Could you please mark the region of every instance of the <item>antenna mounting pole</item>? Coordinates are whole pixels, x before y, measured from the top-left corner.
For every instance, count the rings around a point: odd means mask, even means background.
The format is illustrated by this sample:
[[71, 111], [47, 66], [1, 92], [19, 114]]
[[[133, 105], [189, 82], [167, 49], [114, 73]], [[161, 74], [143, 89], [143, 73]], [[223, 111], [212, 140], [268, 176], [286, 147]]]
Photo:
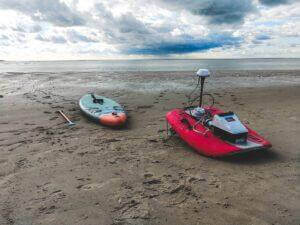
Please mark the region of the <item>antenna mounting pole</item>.
[[199, 78], [200, 79], [201, 77], [201, 83], [200, 94], [199, 105], [200, 109], [202, 107], [203, 91], [204, 86], [205, 78], [210, 76], [210, 71], [206, 69], [199, 69], [196, 74]]
[[205, 77], [201, 77], [201, 81], [200, 94], [199, 107], [202, 107], [203, 91], [204, 85]]

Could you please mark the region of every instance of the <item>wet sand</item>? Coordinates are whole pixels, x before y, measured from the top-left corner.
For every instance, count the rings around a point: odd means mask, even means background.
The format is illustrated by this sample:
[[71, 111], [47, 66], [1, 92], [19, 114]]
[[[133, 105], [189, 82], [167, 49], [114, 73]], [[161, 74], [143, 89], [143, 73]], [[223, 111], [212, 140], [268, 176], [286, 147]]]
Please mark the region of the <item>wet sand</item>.
[[[177, 225], [186, 224], [221, 224], [282, 224], [299, 225], [300, 221], [300, 138], [300, 94], [299, 71], [281, 72], [268, 71], [252, 72], [231, 72], [225, 73], [218, 72], [218, 79], [208, 80], [207, 88], [216, 98], [216, 106], [226, 110], [233, 110], [242, 120], [269, 140], [274, 145], [270, 150], [218, 159], [209, 158], [196, 153], [176, 136], [166, 140], [165, 113], [169, 110], [181, 106], [192, 87], [180, 88], [176, 87], [176, 82], [185, 84], [185, 77], [178, 74], [175, 80], [173, 73], [154, 73], [146, 75], [138, 73], [129, 77], [109, 74], [118, 78], [119, 87], [107, 86], [103, 77], [94, 84], [85, 85], [84, 81], [68, 82], [72, 79], [65, 76], [27, 74], [26, 80], [19, 75], [1, 74], [1, 80], [23, 80], [12, 88], [2, 83], [0, 105], [0, 224], [32, 225], [41, 224], [80, 224], [85, 225], [158, 224]], [[122, 129], [110, 129], [90, 122], [80, 113], [77, 101], [86, 91], [92, 91], [115, 99], [125, 106], [129, 116], [128, 125]], [[233, 77], [249, 77], [249, 73], [256, 73], [250, 85], [235, 84]], [[56, 111], [62, 109], [77, 125], [68, 127]], [[157, 83], [157, 88], [144, 90], [137, 89], [142, 82], [146, 85]], [[268, 86], [254, 84], [263, 80], [267, 83], [270, 76], [278, 83]], [[211, 86], [214, 81], [219, 82], [220, 86]], [[288, 82], [285, 74], [292, 74]], [[86, 82], [90, 82], [91, 77], [85, 76]]]

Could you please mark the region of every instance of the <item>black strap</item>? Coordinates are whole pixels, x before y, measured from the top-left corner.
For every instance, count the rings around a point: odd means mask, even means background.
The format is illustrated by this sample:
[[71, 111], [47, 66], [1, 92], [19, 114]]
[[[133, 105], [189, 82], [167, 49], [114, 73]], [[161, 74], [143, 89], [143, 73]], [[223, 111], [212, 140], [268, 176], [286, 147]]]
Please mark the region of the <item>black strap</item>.
[[93, 99], [93, 103], [103, 104], [104, 102], [104, 100], [102, 99], [97, 99], [93, 93], [92, 92], [91, 96]]
[[230, 112], [221, 113], [217, 114], [222, 117], [225, 116], [232, 116], [235, 114], [233, 112], [229, 111]]
[[186, 124], [188, 129], [191, 130], [192, 130], [192, 127], [188, 120], [186, 118], [182, 118], [181, 121], [182, 123]]

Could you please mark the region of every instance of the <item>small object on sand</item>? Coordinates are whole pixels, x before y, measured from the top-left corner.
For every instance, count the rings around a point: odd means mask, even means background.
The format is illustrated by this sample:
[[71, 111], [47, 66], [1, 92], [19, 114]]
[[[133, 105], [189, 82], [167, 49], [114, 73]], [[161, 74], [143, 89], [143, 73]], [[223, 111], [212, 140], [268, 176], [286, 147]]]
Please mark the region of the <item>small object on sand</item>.
[[0, 98], [3, 98], [5, 96], [1, 95], [0, 94]]
[[74, 123], [60, 110], [58, 111], [57, 112], [62, 115], [63, 118], [67, 121], [69, 126], [75, 125], [75, 123]]

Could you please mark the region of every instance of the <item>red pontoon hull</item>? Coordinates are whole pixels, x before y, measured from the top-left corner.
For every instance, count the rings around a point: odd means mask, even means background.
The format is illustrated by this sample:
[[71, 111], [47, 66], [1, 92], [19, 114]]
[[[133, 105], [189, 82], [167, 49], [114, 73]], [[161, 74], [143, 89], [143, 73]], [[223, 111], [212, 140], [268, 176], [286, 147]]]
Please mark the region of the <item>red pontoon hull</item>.
[[[198, 152], [204, 155], [214, 157], [218, 157], [233, 154], [246, 152], [255, 150], [264, 149], [271, 147], [271, 143], [263, 138], [256, 132], [245, 125], [248, 130], [248, 136], [246, 144], [235, 144], [227, 142], [216, 136], [206, 127], [200, 123], [197, 124], [197, 120], [187, 113], [182, 109], [174, 109], [166, 114], [166, 118], [172, 129], [188, 144], [192, 147]], [[210, 111], [212, 115], [223, 113], [223, 111], [213, 107], [206, 107], [205, 109]], [[194, 129], [190, 128], [194, 127]]]

